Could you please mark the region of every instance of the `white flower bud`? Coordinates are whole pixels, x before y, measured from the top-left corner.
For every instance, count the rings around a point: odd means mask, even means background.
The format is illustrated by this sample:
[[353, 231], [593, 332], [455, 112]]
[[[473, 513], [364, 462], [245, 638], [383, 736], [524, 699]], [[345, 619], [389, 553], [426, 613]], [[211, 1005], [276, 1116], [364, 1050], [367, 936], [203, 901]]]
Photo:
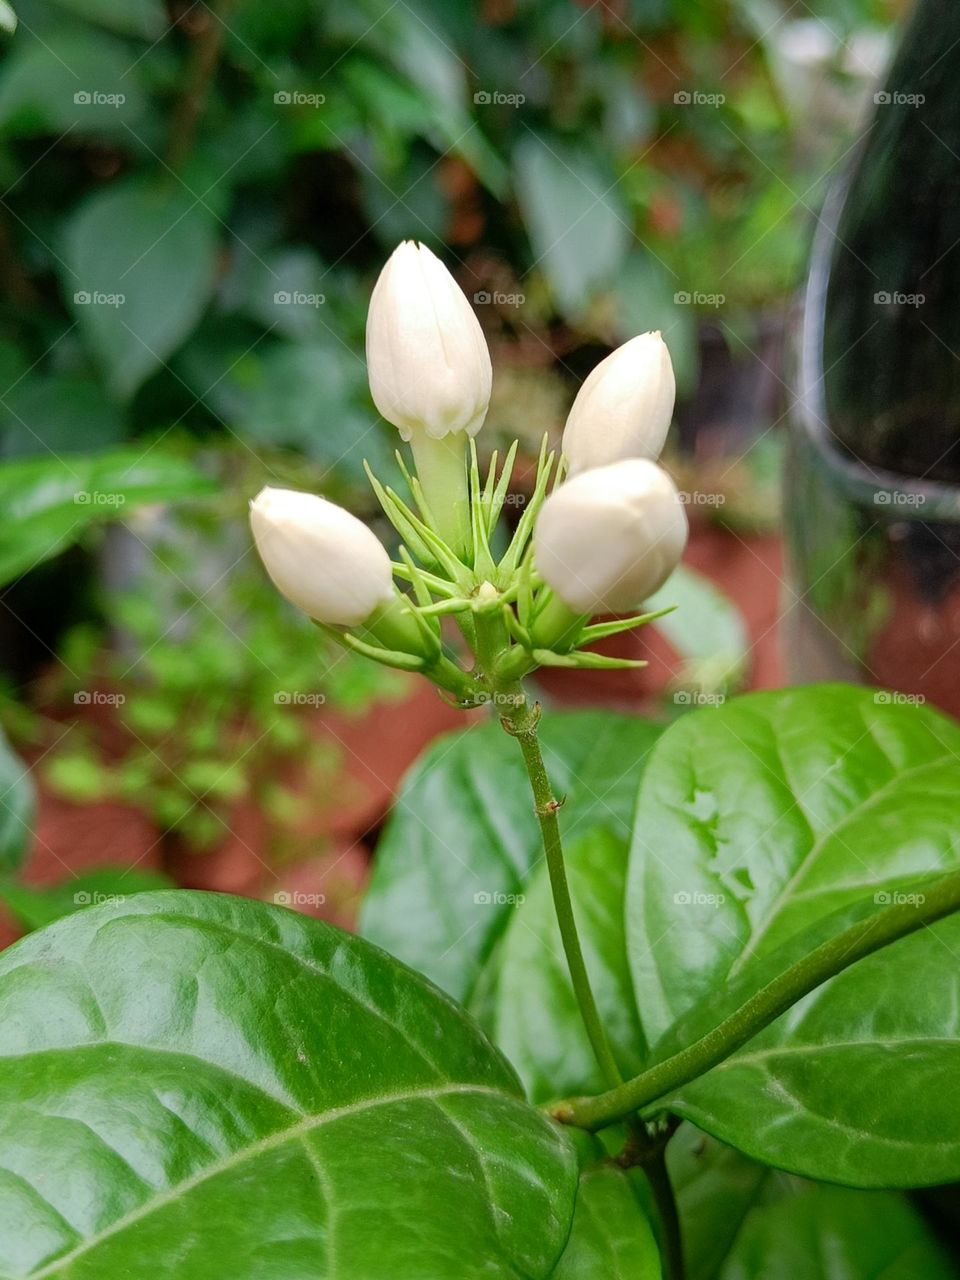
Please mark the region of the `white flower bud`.
[[562, 602], [579, 614], [626, 613], [636, 608], [663, 584], [680, 560], [687, 537], [687, 517], [674, 483], [656, 463], [641, 459], [629, 459], [581, 473], [554, 491], [543, 505], [534, 530], [534, 555], [537, 569]]
[[396, 249], [381, 272], [371, 298], [367, 321], [366, 344], [368, 374], [372, 396], [380, 415], [397, 427], [405, 441], [420, 431], [435, 439], [460, 430], [475, 435], [487, 412], [491, 392], [492, 370], [488, 348], [478, 321], [466, 297], [442, 262], [426, 247], [407, 240]]
[[250, 505], [250, 520], [257, 549], [273, 583], [286, 598], [316, 620], [330, 625], [355, 626], [364, 623], [378, 606], [390, 600], [394, 594], [391, 563], [387, 551], [368, 527], [346, 510], [318, 496], [302, 492], [265, 487]]
[[582, 385], [568, 416], [562, 439], [562, 446], [571, 475], [628, 458], [656, 459], [660, 454], [671, 422], [675, 400], [675, 380], [669, 352], [659, 332], [651, 332], [635, 337], [618, 348], [593, 369]]

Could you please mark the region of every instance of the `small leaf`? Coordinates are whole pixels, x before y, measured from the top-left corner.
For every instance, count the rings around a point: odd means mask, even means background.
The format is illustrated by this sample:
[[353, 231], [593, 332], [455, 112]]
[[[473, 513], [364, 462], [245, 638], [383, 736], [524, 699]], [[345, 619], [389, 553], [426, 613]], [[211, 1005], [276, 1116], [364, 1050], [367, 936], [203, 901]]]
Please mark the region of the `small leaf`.
[[576, 1183], [576, 1159], [569, 1137], [524, 1101], [512, 1070], [461, 1010], [429, 984], [368, 944], [292, 912], [222, 895], [169, 892], [137, 895], [124, 903], [81, 911], [29, 936], [0, 957], [0, 1013], [6, 1030], [0, 1052], [0, 1146], [6, 1175], [0, 1180], [0, 1254], [5, 1276], [94, 1280], [138, 1274], [158, 1280], [204, 1280], [224, 1274], [243, 1280], [290, 1280], [337, 1275], [356, 1280], [479, 1280], [490, 1275], [542, 1280], [550, 1275], [568, 1234]]
[[159, 502], [206, 496], [216, 491], [216, 485], [189, 461], [170, 451], [132, 447], [94, 456], [44, 457], [9, 463], [0, 468], [0, 508], [5, 513], [0, 525], [0, 584], [6, 583], [76, 542], [91, 523], [116, 519], [128, 514], [137, 503]]
[[148, 375], [154, 372], [182, 343], [199, 319], [213, 287], [217, 248], [216, 222], [210, 210], [179, 183], [163, 188], [141, 184], [117, 185], [98, 192], [84, 202], [66, 225], [62, 283], [81, 331], [105, 370], [110, 390], [120, 401], [129, 399]]

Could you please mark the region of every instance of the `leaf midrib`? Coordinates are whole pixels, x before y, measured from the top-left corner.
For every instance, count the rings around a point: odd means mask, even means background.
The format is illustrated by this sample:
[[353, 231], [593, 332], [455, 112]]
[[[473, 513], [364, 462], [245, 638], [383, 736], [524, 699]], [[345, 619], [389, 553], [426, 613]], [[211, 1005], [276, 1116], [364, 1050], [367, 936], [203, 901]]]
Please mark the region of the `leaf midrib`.
[[231, 1155], [212, 1164], [118, 1219], [108, 1227], [38, 1270], [29, 1273], [29, 1280], [37, 1280], [56, 1275], [78, 1258], [96, 1248], [105, 1240], [187, 1194], [206, 1181], [252, 1158], [292, 1141], [298, 1141], [314, 1130], [344, 1118], [383, 1106], [417, 1100], [427, 1100], [459, 1094], [476, 1094], [496, 1097], [513, 1102], [519, 1101], [502, 1090], [482, 1085], [451, 1084], [382, 1095], [328, 1110], [320, 1115], [307, 1115], [298, 1123], [279, 1130]]
[[[948, 764], [948, 754], [941, 756], [908, 769], [897, 772], [882, 786], [860, 801], [844, 815], [841, 820], [825, 828], [813, 842], [810, 848], [798, 864], [771, 905], [764, 921], [751, 935], [743, 949], [730, 966], [727, 976], [728, 980], [736, 976], [748, 961], [755, 958], [757, 945], [768, 932], [776, 921], [783, 905], [790, 899], [793, 888], [820, 854], [828, 841], [881, 799], [893, 788], [905, 779]], [[875, 883], [885, 882], [886, 877]]]

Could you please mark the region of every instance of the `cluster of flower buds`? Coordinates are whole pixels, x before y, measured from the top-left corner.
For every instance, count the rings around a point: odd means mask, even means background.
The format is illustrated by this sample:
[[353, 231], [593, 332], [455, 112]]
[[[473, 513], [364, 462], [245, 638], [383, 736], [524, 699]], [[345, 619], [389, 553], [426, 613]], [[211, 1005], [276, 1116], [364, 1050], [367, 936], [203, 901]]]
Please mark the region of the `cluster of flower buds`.
[[[646, 333], [622, 345], [592, 371], [576, 397], [564, 428], [561, 461], [542, 446], [534, 489], [505, 551], [495, 559], [492, 538], [509, 489], [516, 443], [498, 470], [496, 453], [481, 477], [474, 440], [488, 410], [492, 377], [490, 355], [477, 318], [451, 275], [428, 248], [407, 241], [394, 252], [374, 288], [367, 323], [367, 363], [373, 402], [411, 447], [414, 469], [397, 459], [410, 494], [406, 500], [367, 471], [378, 499], [402, 540], [395, 562], [369, 527], [343, 509], [317, 496], [266, 487], [251, 504], [251, 521], [258, 552], [278, 589], [344, 644], [389, 665], [423, 672], [465, 705], [478, 705], [540, 665], [604, 667], [635, 664], [593, 653], [582, 646], [658, 615], [631, 616], [590, 625], [595, 614], [629, 614], [662, 585], [680, 559], [688, 532], [684, 508], [670, 478], [656, 463], [672, 418], [675, 387], [670, 357], [659, 333]], [[445, 642], [441, 624], [451, 614], [475, 660], [468, 668]]]

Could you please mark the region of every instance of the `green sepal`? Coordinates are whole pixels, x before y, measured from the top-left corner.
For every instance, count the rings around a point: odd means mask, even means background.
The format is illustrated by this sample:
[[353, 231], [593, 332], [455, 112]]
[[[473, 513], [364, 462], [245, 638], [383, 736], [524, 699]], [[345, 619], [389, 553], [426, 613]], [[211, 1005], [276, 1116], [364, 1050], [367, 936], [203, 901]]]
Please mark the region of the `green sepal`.
[[589, 652], [577, 651], [563, 654], [543, 649], [537, 648], [532, 650], [532, 658], [541, 666], [600, 670], [635, 669], [646, 667], [648, 663], [643, 660], [633, 660], [615, 657]]
[[669, 606], [662, 609], [624, 619], [614, 620], [602, 623], [588, 625], [580, 632], [580, 643], [590, 643], [649, 623], [674, 611], [677, 606]]

